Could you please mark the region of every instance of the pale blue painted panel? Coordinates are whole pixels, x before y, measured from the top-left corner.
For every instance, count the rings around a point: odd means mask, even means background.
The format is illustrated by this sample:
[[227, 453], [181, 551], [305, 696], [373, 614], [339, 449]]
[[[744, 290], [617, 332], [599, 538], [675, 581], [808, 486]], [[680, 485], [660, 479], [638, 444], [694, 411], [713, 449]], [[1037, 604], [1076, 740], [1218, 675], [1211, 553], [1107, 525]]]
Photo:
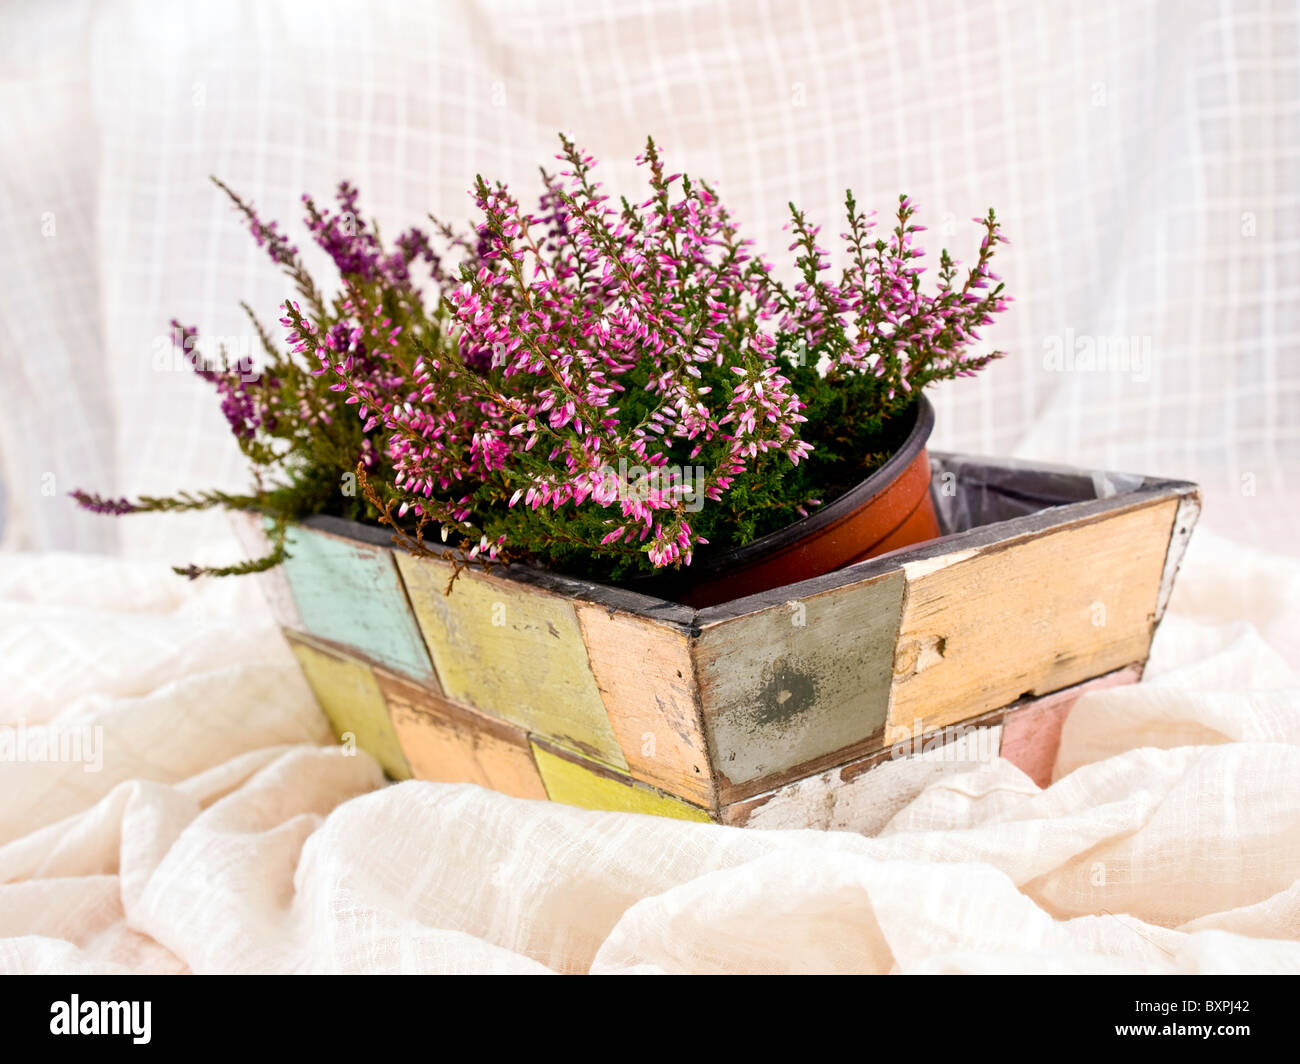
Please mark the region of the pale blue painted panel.
[[415, 678], [433, 681], [434, 675], [428, 652], [410, 608], [390, 550], [328, 535], [311, 529], [293, 527], [288, 538], [289, 559], [283, 565], [307, 633], [356, 649], [364, 656]]

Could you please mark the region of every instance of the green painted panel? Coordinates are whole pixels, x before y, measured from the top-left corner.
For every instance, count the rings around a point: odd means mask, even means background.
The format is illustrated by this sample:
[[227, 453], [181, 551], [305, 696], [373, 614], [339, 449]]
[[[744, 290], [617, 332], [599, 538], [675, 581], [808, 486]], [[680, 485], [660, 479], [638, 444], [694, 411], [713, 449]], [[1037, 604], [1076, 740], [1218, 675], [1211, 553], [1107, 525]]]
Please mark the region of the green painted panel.
[[356, 650], [360, 655], [417, 679], [433, 681], [432, 665], [402, 585], [390, 550], [321, 533], [297, 526], [290, 531], [288, 546], [291, 557], [283, 565], [306, 632]]

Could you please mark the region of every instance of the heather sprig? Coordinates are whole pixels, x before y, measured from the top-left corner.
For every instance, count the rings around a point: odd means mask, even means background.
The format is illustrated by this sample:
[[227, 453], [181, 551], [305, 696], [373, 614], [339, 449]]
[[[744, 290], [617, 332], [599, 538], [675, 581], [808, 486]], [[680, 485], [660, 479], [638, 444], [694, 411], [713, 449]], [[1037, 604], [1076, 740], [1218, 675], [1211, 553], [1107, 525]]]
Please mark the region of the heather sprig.
[[[222, 184], [257, 241], [293, 284], [295, 295], [281, 305], [282, 344], [248, 311], [266, 357], [262, 368], [195, 361], [195, 368], [219, 393], [224, 414], [253, 468], [257, 487], [250, 494], [119, 500], [74, 493], [80, 505], [108, 513], [220, 507], [260, 509], [271, 517], [274, 551], [248, 565], [266, 567], [283, 557], [288, 524], [310, 513], [329, 512], [386, 523], [417, 552], [434, 530], [460, 560], [487, 564], [524, 558], [600, 579], [691, 563], [698, 550], [728, 550], [798, 518], [866, 476], [900, 443], [917, 392], [935, 381], [973, 374], [999, 354], [972, 354], [971, 343], [1008, 301], [990, 264], [1002, 236], [993, 211], [977, 221], [985, 231], [977, 260], [960, 280], [959, 264], [942, 251], [935, 285], [925, 288], [914, 205], [903, 196], [887, 233], [846, 194], [845, 266], [836, 280], [818, 228], [791, 204], [795, 282], [784, 283], [741, 233], [711, 185], [669, 171], [653, 139], [638, 158], [648, 189], [638, 201], [612, 200], [595, 177], [596, 161], [563, 136], [557, 172], [543, 170], [536, 210], [527, 209], [509, 187], [477, 177], [471, 190], [477, 219], [465, 233], [434, 219], [432, 233], [411, 228], [388, 250], [347, 182], [338, 187], [335, 208], [304, 198], [306, 230], [339, 270], [337, 294], [325, 299], [289, 239]], [[195, 331], [174, 323], [178, 347], [195, 347]], [[360, 493], [339, 490], [354, 473], [360, 477]], [[186, 575], [243, 570], [185, 568]]]

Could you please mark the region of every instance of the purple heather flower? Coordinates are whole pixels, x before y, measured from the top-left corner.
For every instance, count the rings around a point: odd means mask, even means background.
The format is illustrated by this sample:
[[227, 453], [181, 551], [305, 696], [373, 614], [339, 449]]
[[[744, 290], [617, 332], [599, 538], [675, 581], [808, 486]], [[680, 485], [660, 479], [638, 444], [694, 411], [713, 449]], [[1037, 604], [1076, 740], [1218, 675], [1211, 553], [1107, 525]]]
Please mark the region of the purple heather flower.
[[[343, 182], [330, 209], [305, 198], [307, 230], [343, 275], [342, 293], [325, 308], [299, 272], [296, 247], [238, 199], [256, 239], [298, 282], [311, 313], [288, 301], [281, 318], [290, 350], [305, 362], [310, 387], [285, 395], [280, 382], [194, 361], [196, 373], [215, 386], [231, 429], [244, 440], [258, 439], [284, 420], [308, 430], [333, 423], [345, 407], [360, 419], [361, 441], [353, 461], [390, 474], [399, 510], [461, 532], [483, 504], [485, 485], [518, 514], [581, 508], [602, 524], [588, 546], [643, 551], [654, 566], [686, 564], [707, 540], [692, 526], [683, 503], [687, 496], [717, 502], [745, 476], [776, 456], [797, 465], [813, 452], [801, 435], [808, 415], [787, 367], [826, 364], [831, 374], [862, 376], [897, 408], [933, 378], [967, 375], [996, 357], [971, 355], [966, 347], [1008, 300], [988, 265], [1002, 236], [993, 215], [977, 220], [984, 237], [977, 261], [961, 278], [945, 252], [934, 291], [921, 291], [922, 256], [911, 198], [902, 195], [888, 230], [848, 199], [847, 267], [835, 277], [817, 227], [796, 210], [789, 228], [798, 277], [790, 286], [777, 281], [710, 188], [666, 171], [653, 142], [637, 160], [647, 173], [650, 195], [627, 202], [609, 198], [592, 176], [596, 161], [565, 139], [562, 172], [544, 176], [544, 194], [531, 212], [505, 187], [478, 180], [471, 191], [480, 221], [464, 236], [438, 227], [462, 262], [448, 270], [425, 232], [410, 228], [386, 251], [359, 210], [357, 189]], [[426, 264], [444, 302], [426, 314], [411, 275], [416, 263]], [[80, 506], [106, 513], [132, 512], [132, 503], [73, 492]], [[474, 528], [469, 555], [498, 558], [506, 542]], [[703, 480], [687, 486], [674, 470], [684, 455], [702, 464]], [[607, 472], [620, 463], [644, 471], [630, 491]], [[174, 321], [178, 345], [192, 352], [198, 333]]]
[[109, 515], [122, 515], [136, 512], [141, 508], [124, 498], [111, 498], [88, 493], [78, 489], [69, 493], [79, 506], [93, 513]]

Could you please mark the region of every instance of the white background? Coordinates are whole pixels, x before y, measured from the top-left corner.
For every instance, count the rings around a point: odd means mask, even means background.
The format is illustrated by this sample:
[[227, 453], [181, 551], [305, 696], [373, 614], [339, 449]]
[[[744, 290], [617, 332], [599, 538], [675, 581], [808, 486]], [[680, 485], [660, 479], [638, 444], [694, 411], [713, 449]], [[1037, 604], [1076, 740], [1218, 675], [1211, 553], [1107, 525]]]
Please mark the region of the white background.
[[[999, 268], [1018, 301], [986, 337], [1009, 356], [980, 379], [939, 388], [937, 446], [1196, 479], [1208, 489], [1207, 524], [1240, 540], [1294, 552], [1295, 484], [1300, 448], [1300, 12], [1290, 3], [1019, 2], [624, 2], [259, 3], [7, 3], [0, 18], [0, 437], [8, 547], [110, 550], [182, 562], [228, 550], [220, 519], [108, 519], [78, 513], [64, 494], [75, 486], [123, 494], [245, 483], [212, 393], [189, 373], [157, 371], [154, 346], [174, 315], [212, 335], [247, 335], [237, 302], [245, 298], [271, 323], [287, 287], [206, 178], [216, 173], [297, 232], [302, 191], [327, 199], [338, 179], [351, 178], [388, 236], [434, 212], [464, 220], [474, 173], [528, 183], [565, 129], [597, 155], [610, 191], [640, 191], [633, 157], [652, 132], [674, 167], [712, 179], [763, 249], [784, 264], [784, 204], [793, 198], [836, 234], [845, 186], [884, 210], [905, 190], [919, 202], [932, 254], [943, 240], [959, 259], [971, 258], [978, 232], [966, 219], [995, 205], [1013, 242]], [[1151, 354], [1147, 372], [1051, 372], [1044, 359], [1054, 339], [1132, 337]]]

